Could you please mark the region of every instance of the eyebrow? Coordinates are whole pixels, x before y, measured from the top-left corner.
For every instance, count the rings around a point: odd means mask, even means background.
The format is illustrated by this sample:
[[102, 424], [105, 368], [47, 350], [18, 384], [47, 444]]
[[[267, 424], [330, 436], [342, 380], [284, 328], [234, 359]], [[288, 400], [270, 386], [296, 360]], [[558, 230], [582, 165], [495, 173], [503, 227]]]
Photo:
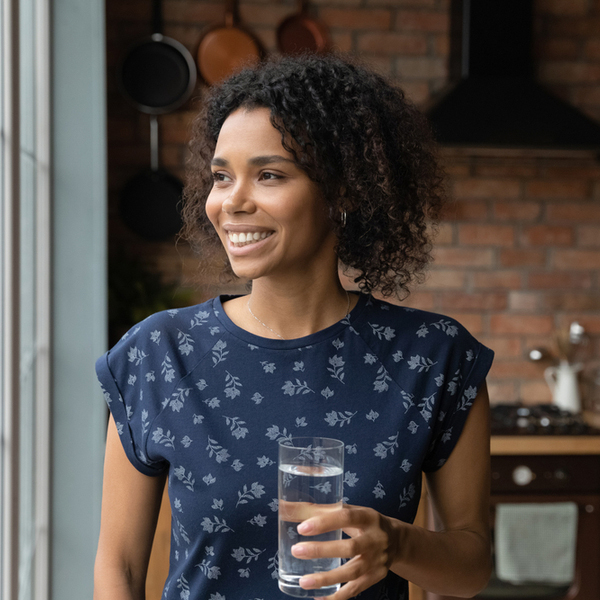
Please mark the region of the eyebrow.
[[[265, 156], [257, 156], [250, 159], [248, 163], [253, 166], [263, 166], [274, 163], [282, 162], [286, 162], [291, 163], [295, 165], [295, 161], [280, 155], [267, 155]], [[229, 161], [222, 158], [216, 157], [212, 159], [211, 164], [213, 166], [221, 167], [225, 167], [229, 165]]]

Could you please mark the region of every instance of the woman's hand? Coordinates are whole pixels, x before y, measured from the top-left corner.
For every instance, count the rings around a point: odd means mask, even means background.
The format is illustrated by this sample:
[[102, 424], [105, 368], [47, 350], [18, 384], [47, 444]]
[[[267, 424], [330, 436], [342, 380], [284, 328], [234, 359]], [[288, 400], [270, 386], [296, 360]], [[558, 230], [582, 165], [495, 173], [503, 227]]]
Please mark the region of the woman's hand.
[[399, 540], [401, 528], [399, 521], [384, 516], [372, 509], [358, 506], [345, 505], [342, 509], [324, 513], [306, 520], [298, 526], [298, 532], [304, 536], [310, 536], [340, 529], [351, 538], [328, 542], [303, 542], [292, 546], [292, 553], [295, 557], [303, 559], [332, 558], [337, 557], [351, 559], [343, 565], [330, 571], [311, 574], [301, 578], [300, 584], [303, 589], [314, 589], [341, 583], [346, 584], [336, 593], [324, 600], [347, 600], [375, 584], [386, 576], [393, 561], [398, 558]]

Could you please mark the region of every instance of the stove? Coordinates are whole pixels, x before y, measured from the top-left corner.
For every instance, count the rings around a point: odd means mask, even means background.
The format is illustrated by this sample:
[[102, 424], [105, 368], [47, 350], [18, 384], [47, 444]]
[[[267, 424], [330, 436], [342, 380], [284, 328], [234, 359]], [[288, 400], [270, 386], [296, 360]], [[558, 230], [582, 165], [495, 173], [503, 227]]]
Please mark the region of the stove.
[[600, 429], [595, 428], [586, 423], [581, 415], [568, 412], [550, 404], [542, 404], [525, 406], [521, 404], [496, 404], [491, 406], [491, 431], [493, 435], [600, 435]]

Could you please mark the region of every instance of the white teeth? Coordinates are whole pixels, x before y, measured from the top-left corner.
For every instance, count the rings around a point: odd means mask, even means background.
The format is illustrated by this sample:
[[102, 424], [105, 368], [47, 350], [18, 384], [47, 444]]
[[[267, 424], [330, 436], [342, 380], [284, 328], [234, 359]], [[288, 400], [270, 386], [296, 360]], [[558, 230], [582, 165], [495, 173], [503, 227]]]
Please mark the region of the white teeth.
[[265, 239], [273, 233], [264, 231], [263, 232], [233, 233], [232, 232], [228, 233], [228, 237], [233, 244], [240, 245], [247, 245]]

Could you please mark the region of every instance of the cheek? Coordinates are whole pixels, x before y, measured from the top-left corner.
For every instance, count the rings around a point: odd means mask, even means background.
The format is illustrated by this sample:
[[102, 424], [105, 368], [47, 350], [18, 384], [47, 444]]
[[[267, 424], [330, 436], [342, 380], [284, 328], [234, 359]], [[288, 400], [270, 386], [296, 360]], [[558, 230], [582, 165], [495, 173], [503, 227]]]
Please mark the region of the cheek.
[[211, 222], [216, 229], [217, 227], [220, 213], [222, 208], [221, 204], [215, 196], [212, 191], [207, 198], [205, 206], [205, 212], [208, 218]]

